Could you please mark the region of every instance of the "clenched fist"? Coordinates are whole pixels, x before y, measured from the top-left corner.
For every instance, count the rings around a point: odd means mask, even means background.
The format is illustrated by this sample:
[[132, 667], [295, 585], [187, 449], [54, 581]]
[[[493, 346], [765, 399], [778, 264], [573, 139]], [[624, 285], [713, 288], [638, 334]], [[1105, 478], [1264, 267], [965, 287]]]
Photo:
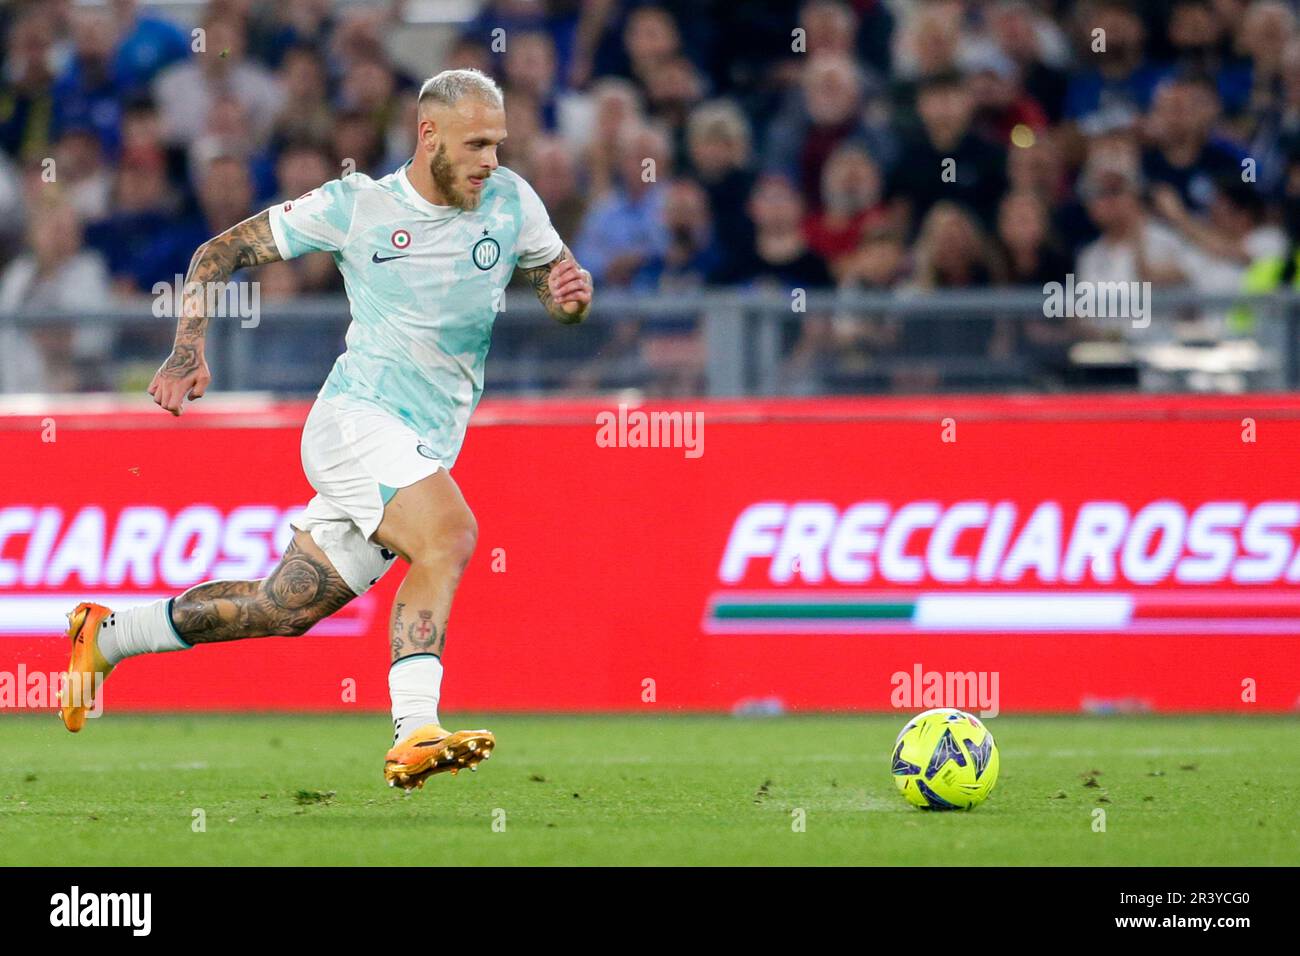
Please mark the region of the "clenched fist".
[[193, 345], [176, 345], [168, 359], [155, 375], [148, 389], [156, 404], [177, 416], [181, 415], [185, 399], [195, 400], [203, 396], [211, 379], [211, 375], [201, 348]]

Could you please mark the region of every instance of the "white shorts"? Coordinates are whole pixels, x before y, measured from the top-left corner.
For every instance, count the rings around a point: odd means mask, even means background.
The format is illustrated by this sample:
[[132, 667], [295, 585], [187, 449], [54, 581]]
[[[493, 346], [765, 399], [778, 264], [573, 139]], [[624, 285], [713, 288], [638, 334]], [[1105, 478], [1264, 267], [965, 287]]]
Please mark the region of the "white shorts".
[[416, 432], [398, 418], [368, 404], [317, 397], [306, 420], [300, 445], [304, 474], [317, 493], [300, 516], [291, 522], [293, 528], [308, 531], [349, 587], [359, 596], [379, 581], [397, 556], [370, 539], [382, 519], [384, 507], [397, 490], [437, 472], [443, 465]]

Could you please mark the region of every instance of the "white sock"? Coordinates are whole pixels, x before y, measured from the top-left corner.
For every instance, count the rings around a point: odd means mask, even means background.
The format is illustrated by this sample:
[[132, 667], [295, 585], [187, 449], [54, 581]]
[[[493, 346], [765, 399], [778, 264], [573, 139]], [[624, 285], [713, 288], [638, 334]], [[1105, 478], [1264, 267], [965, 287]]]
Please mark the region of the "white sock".
[[97, 638], [98, 648], [110, 665], [115, 665], [125, 658], [148, 653], [156, 653], [189, 649], [192, 645], [184, 641], [176, 631], [170, 616], [171, 599], [162, 599], [153, 603], [113, 613], [101, 623]]
[[400, 659], [391, 665], [388, 678], [394, 728], [394, 744], [422, 725], [439, 722], [437, 711], [443, 668], [440, 658], [431, 654], [415, 654]]

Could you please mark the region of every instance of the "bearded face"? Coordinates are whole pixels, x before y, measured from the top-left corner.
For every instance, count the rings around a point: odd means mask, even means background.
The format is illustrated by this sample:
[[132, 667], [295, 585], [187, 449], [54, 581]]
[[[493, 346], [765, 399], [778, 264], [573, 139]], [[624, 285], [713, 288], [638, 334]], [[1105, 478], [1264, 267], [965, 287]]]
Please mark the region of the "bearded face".
[[443, 196], [453, 205], [463, 210], [471, 211], [477, 208], [481, 201], [482, 196], [481, 189], [465, 189], [462, 183], [463, 177], [459, 176], [449, 157], [445, 143], [439, 145], [430, 163], [430, 170], [434, 182]]

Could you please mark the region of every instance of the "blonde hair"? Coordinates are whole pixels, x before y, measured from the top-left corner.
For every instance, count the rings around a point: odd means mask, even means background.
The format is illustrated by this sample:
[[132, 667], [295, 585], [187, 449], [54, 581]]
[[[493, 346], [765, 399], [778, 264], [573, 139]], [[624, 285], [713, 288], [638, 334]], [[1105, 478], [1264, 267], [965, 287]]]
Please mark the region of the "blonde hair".
[[422, 113], [428, 104], [453, 106], [467, 96], [476, 97], [498, 107], [504, 107], [502, 90], [491, 77], [479, 70], [471, 68], [445, 70], [426, 80], [421, 87], [418, 99], [419, 108]]

